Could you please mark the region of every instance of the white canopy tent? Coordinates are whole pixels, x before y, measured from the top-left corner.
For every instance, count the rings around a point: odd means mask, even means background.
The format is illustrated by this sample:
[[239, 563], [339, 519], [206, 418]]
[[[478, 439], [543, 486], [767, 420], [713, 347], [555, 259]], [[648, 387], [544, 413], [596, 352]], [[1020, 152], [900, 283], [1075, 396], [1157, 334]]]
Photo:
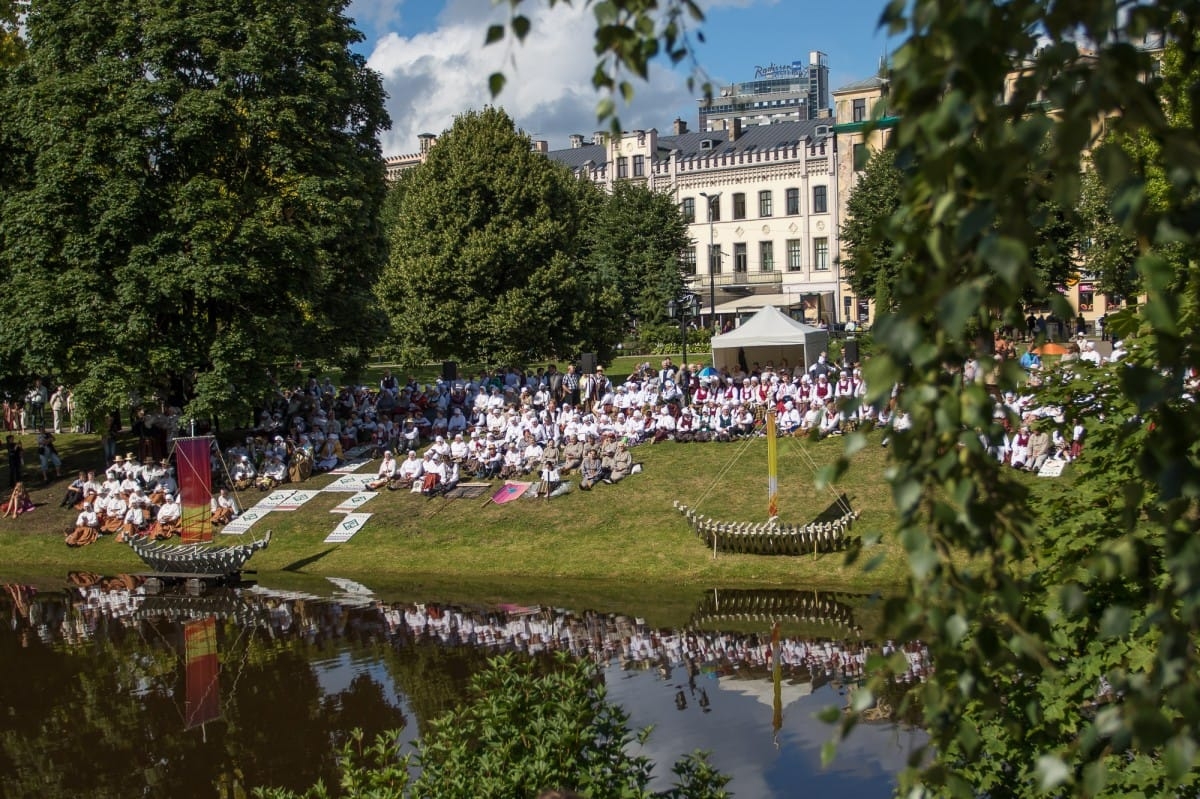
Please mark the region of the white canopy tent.
[[741, 358], [747, 366], [770, 362], [777, 367], [785, 357], [791, 366], [802, 364], [807, 369], [828, 346], [828, 331], [796, 321], [772, 305], [767, 305], [733, 331], [713, 337], [711, 341], [713, 364], [717, 369], [737, 370]]

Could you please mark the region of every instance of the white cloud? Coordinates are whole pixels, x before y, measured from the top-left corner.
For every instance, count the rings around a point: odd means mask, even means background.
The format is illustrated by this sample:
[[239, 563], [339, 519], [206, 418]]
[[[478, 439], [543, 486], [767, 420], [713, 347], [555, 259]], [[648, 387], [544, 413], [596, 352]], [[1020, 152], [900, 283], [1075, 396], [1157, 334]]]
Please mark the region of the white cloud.
[[[380, 36], [367, 62], [383, 76], [393, 128], [383, 136], [383, 150], [386, 155], [415, 152], [420, 132], [439, 134], [451, 125], [455, 115], [493, 103], [504, 108], [532, 138], [548, 140], [552, 149], [566, 148], [571, 133], [588, 135], [602, 127], [594, 113], [601, 95], [592, 89], [594, 16], [587, 9], [559, 4], [552, 10], [538, 4], [527, 8], [533, 27], [524, 44], [509, 39], [484, 47], [487, 26], [507, 21], [507, 4], [497, 8], [488, 0], [449, 0], [435, 30], [406, 37], [393, 33]], [[691, 121], [696, 115], [694, 94], [686, 89], [685, 78], [664, 66], [654, 66], [648, 83], [635, 80], [636, 97], [630, 106], [618, 108], [623, 128], [668, 128], [677, 114]], [[498, 70], [507, 75], [507, 85], [494, 102], [488, 92], [488, 76]], [[380, 3], [394, 13], [398, 13], [400, 3]]]

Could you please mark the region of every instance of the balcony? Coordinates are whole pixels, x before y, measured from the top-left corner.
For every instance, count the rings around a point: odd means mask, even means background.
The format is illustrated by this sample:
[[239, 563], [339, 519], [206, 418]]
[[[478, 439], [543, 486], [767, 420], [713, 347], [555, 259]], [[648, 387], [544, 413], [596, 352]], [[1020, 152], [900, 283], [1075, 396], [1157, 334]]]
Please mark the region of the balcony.
[[[783, 273], [778, 271], [770, 272], [729, 272], [719, 273], [714, 276], [713, 284], [718, 287], [749, 286], [769, 286], [782, 284]], [[690, 288], [696, 288], [707, 286], [709, 282], [707, 273], [687, 276]]]

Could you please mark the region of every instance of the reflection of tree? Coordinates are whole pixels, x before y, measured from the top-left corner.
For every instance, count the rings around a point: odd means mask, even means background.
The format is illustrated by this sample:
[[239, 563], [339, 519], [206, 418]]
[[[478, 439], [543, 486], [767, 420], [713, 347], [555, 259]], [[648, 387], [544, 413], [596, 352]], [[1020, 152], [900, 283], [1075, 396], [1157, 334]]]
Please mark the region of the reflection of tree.
[[365, 674], [355, 676], [345, 691], [325, 698], [322, 710], [328, 715], [339, 748], [349, 739], [348, 732], [356, 728], [361, 729], [367, 740], [373, 740], [378, 734], [403, 728], [406, 720], [400, 709], [389, 703], [384, 695], [383, 686]]
[[429, 721], [461, 703], [467, 692], [467, 688], [472, 675], [482, 670], [491, 653], [487, 649], [470, 646], [444, 646], [438, 642], [417, 639], [409, 646], [402, 648], [387, 648], [382, 651], [382, 658], [398, 687], [407, 697], [421, 735], [427, 731]]

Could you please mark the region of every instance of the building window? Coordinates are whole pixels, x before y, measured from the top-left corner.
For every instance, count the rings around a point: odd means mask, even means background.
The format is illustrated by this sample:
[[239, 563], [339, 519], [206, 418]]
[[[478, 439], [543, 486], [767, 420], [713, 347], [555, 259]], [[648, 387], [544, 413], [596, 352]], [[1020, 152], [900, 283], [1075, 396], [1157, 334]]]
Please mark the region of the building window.
[[697, 255], [695, 246], [691, 246], [684, 249], [681, 254], [681, 269], [684, 275], [697, 275]]
[[770, 190], [759, 191], [759, 217], [771, 217], [773, 214], [773, 196]]
[[802, 268], [802, 251], [800, 239], [790, 239], [786, 241], [787, 251], [787, 267], [788, 271], [800, 271]]
[[622, 156], [617, 158], [617, 178], [622, 179], [628, 177], [628, 158]]
[[866, 98], [853, 99], [852, 114], [852, 121], [857, 123], [866, 121]]
[[633, 158], [633, 173], [634, 177], [643, 177], [645, 174], [645, 157], [642, 155], [635, 155]]
[[694, 223], [696, 220], [695, 209], [695, 199], [690, 197], [684, 198], [681, 204], [681, 213], [685, 222], [690, 223]]
[[733, 196], [733, 219], [737, 220], [746, 218], [746, 212], [745, 195], [742, 193], [735, 193]]
[[769, 241], [760, 242], [760, 268], [762, 272], [773, 272], [775, 268], [773, 249], [773, 242]]
[[812, 212], [813, 214], [827, 213], [827, 187], [822, 185], [813, 187]]
[[719, 245], [714, 244], [709, 246], [709, 268], [710, 274], [716, 275], [722, 273], [722, 254]]
[[712, 222], [717, 222], [721, 220], [720, 200], [719, 196], [708, 196], [708, 219]]
[[825, 271], [829, 269], [829, 241], [827, 237], [819, 237], [813, 239], [813, 266], [814, 270], [818, 270]]
[[856, 173], [865, 170], [867, 162], [869, 158], [869, 153], [865, 143], [857, 143], [853, 145], [853, 168]]
[[800, 212], [800, 193], [798, 188], [788, 188], [785, 195], [786, 201], [786, 215], [798, 215]]
[[734, 273], [743, 273], [747, 272], [748, 263], [747, 250], [747, 245], [744, 243], [736, 243], [734, 246]]

